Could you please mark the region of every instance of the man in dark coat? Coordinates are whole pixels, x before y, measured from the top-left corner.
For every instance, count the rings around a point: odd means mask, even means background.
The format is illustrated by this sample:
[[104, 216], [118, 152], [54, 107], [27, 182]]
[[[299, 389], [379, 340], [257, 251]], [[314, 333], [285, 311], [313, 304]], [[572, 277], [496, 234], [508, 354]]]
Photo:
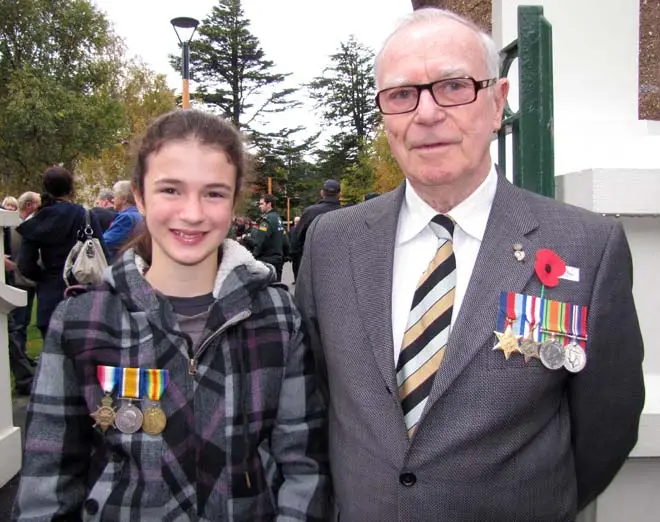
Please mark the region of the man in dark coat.
[[294, 276], [296, 279], [302, 256], [307, 230], [317, 216], [340, 208], [341, 204], [339, 200], [340, 194], [340, 184], [337, 180], [331, 179], [326, 180], [320, 193], [321, 199], [315, 204], [310, 206], [304, 211], [302, 216], [291, 239], [291, 254]]

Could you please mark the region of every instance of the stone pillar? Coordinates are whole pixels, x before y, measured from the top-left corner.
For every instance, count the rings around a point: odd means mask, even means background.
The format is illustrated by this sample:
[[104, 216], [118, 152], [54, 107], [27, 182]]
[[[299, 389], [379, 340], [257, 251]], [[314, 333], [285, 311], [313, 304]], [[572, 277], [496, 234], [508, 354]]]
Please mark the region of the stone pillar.
[[[9, 371], [7, 314], [14, 308], [27, 305], [27, 293], [5, 284], [4, 270], [0, 270], [0, 463], [0, 487], [10, 480], [20, 469], [22, 451], [20, 429], [13, 425], [10, 372]], [[17, 226], [20, 222], [18, 213], [0, 210], [0, 227]], [[4, 259], [4, 242], [0, 238], [0, 260]]]

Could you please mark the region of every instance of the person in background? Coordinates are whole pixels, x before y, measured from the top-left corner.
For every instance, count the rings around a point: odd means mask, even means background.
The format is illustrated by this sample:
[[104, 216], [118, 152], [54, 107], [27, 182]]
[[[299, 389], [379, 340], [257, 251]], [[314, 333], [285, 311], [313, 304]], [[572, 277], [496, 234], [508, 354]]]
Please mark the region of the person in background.
[[[63, 298], [66, 287], [63, 277], [63, 268], [68, 255], [78, 238], [78, 234], [85, 226], [85, 208], [73, 202], [74, 192], [74, 179], [72, 173], [61, 167], [50, 167], [43, 172], [42, 179], [43, 191], [41, 195], [41, 206], [33, 216], [19, 225], [17, 229], [22, 239], [17, 264], [22, 275], [36, 283], [37, 314], [36, 321], [43, 338], [45, 338], [52, 313]], [[94, 235], [103, 245], [101, 229], [96, 216], [89, 214]]]
[[[327, 461], [325, 408], [317, 388], [312, 357], [304, 342], [301, 320], [289, 292], [271, 285], [275, 278], [273, 268], [258, 261], [235, 241], [226, 238], [248, 163], [241, 135], [230, 123], [217, 116], [192, 109], [166, 113], [148, 127], [137, 151], [132, 184], [146, 227], [106, 274], [106, 283], [67, 300], [57, 308], [44, 348], [28, 413], [25, 453], [14, 513], [17, 521], [56, 520], [280, 522], [319, 522], [327, 520], [330, 489]], [[128, 403], [136, 394], [145, 401]]]
[[280, 216], [274, 208], [276, 199], [272, 194], [268, 194], [261, 197], [259, 201], [259, 208], [262, 214], [256, 225], [247, 234], [243, 236], [243, 243], [251, 249], [254, 256], [257, 260], [270, 264], [275, 267], [278, 282], [281, 281], [284, 258], [284, 252], [289, 249], [288, 242], [288, 238], [285, 233], [283, 224]]
[[[13, 343], [20, 358], [25, 357], [32, 366], [36, 366], [36, 362], [28, 357], [26, 352], [27, 342], [27, 331], [31, 320], [36, 288], [35, 282], [23, 276], [16, 265], [12, 273], [13, 286], [25, 291], [27, 295], [27, 306], [14, 308], [10, 313], [13, 319], [13, 329], [10, 329], [10, 343]], [[41, 199], [39, 193], [29, 191], [20, 195], [18, 199], [18, 210], [21, 221], [29, 220], [41, 205]], [[11, 252], [16, 254], [12, 257], [15, 264], [20, 251], [21, 237], [15, 227], [11, 231]]]
[[337, 519], [343, 522], [570, 522], [610, 484], [635, 445], [644, 399], [643, 344], [632, 291], [632, 258], [621, 222], [516, 187], [497, 171], [490, 154], [493, 134], [500, 128], [509, 87], [507, 79], [499, 77], [499, 52], [493, 40], [468, 20], [448, 11], [430, 8], [415, 11], [390, 35], [376, 59], [377, 100], [390, 148], [406, 179], [393, 191], [356, 206], [322, 215], [309, 229], [295, 297], [308, 324], [320, 371], [327, 374], [331, 466]]
[[4, 210], [11, 211], [17, 211], [18, 209], [18, 202], [16, 198], [12, 196], [8, 196], [6, 197], [5, 197], [2, 203], [2, 207]]
[[110, 226], [115, 215], [114, 202], [114, 194], [112, 189], [102, 188], [99, 192], [95, 202], [95, 206], [89, 211], [95, 215], [99, 221], [103, 232], [105, 232]]
[[114, 202], [114, 206], [116, 213], [109, 228], [103, 234], [103, 238], [109, 255], [108, 264], [114, 263], [118, 250], [133, 237], [142, 221], [142, 217], [136, 206], [135, 198], [131, 190], [131, 182], [127, 180], [117, 181], [113, 187]]
[[[32, 386], [34, 373], [33, 366], [27, 356], [24, 349], [21, 349], [18, 336], [16, 335], [17, 329], [12, 312], [7, 315], [8, 350], [10, 370], [14, 379], [14, 392], [19, 395], [30, 395]], [[5, 255], [4, 258], [5, 282], [9, 285], [14, 285], [14, 273], [16, 270], [16, 265], [12, 258], [12, 236], [13, 230], [9, 227], [2, 227], [2, 237]]]
[[324, 182], [323, 187], [320, 192], [321, 199], [314, 204], [305, 209], [296, 230], [295, 242], [291, 249], [294, 278], [297, 278], [298, 272], [304, 249], [307, 231], [314, 220], [319, 216], [328, 212], [341, 208], [340, 195], [340, 184], [337, 180], [329, 179]]

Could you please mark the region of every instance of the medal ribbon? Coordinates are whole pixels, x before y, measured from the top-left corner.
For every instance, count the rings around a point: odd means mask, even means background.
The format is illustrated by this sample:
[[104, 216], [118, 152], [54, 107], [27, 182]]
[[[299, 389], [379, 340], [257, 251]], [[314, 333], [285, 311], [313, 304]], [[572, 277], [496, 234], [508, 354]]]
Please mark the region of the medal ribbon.
[[143, 377], [145, 385], [147, 398], [152, 401], [156, 402], [160, 400], [169, 382], [169, 373], [167, 369], [143, 369]]
[[114, 367], [110, 366], [98, 365], [97, 368], [97, 377], [102, 389], [105, 394], [111, 395], [115, 388], [118, 382], [119, 378], [119, 368]]
[[501, 332], [511, 323], [514, 333], [525, 337], [534, 326], [533, 338], [538, 342], [550, 340], [554, 333], [556, 340], [565, 345], [574, 341], [586, 349], [588, 307], [550, 300], [546, 298], [511, 292], [501, 292], [500, 296], [497, 323], [497, 330]]
[[138, 399], [142, 396], [141, 389], [143, 382], [141, 368], [120, 368], [120, 377], [119, 390], [121, 398]]

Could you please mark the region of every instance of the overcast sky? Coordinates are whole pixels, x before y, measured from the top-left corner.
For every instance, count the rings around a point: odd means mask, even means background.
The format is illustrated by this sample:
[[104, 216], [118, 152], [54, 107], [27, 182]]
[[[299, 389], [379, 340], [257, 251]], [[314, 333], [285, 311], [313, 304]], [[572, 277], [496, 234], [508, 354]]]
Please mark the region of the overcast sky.
[[[293, 73], [286, 84], [292, 86], [307, 82], [320, 73], [328, 63], [328, 56], [337, 50], [340, 42], [346, 40], [352, 33], [360, 41], [376, 51], [400, 18], [413, 10], [409, 0], [243, 0], [244, 12], [251, 22], [251, 31], [259, 39], [268, 59], [275, 62], [276, 72]], [[156, 72], [166, 74], [171, 87], [180, 90], [181, 78], [169, 67], [168, 54], [179, 52], [176, 35], [170, 24], [171, 19], [178, 16], [186, 16], [204, 20], [218, 0], [94, 0], [114, 24], [116, 32], [125, 40], [130, 54], [139, 56]], [[275, 127], [292, 127], [300, 124], [314, 127], [318, 119], [307, 108], [273, 116]], [[190, 90], [196, 89], [193, 82]]]

